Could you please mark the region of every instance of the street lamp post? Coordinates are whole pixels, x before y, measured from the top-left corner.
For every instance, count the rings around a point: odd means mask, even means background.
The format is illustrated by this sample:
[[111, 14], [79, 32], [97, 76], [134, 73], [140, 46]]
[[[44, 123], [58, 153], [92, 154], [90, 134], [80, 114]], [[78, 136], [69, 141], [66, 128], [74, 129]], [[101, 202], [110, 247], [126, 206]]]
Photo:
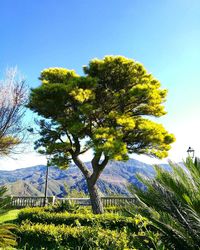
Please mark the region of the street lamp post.
[[44, 206], [46, 206], [48, 204], [47, 197], [48, 181], [48, 176], [49, 168], [48, 170], [49, 166], [49, 157], [47, 157], [47, 161], [46, 172], [45, 182], [45, 186], [44, 197], [45, 195], [44, 200]]

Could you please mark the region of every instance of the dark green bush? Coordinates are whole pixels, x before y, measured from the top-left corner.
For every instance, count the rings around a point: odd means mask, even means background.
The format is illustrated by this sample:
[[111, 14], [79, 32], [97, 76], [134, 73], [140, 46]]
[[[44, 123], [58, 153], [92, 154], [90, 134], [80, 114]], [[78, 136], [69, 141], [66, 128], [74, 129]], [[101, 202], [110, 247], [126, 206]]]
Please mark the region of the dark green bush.
[[118, 232], [100, 228], [96, 227], [85, 227], [79, 226], [75, 227], [71, 227], [63, 225], [56, 226], [52, 224], [51, 225], [37, 224], [32, 224], [26, 223], [21, 225], [21, 227], [18, 233], [19, 237], [19, 247], [23, 247], [26, 246], [26, 249], [49, 249], [80, 249], [84, 250], [95, 249], [103, 249], [116, 250], [127, 249], [128, 244], [128, 240], [126, 232]]

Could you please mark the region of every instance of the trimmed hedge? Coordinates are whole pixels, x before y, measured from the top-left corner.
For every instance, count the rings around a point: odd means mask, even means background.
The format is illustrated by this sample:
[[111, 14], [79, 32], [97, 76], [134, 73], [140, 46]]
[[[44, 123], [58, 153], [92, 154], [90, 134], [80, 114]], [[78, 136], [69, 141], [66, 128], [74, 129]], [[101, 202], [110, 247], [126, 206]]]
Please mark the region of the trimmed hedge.
[[62, 225], [56, 226], [52, 224], [50, 225], [38, 224], [33, 224], [23, 223], [18, 231], [19, 241], [19, 247], [23, 247], [26, 246], [26, 249], [35, 249], [33, 250], [42, 249], [83, 249], [81, 250], [97, 249], [101, 250], [102, 249], [117, 250], [128, 249], [128, 240], [126, 232], [118, 232], [100, 228], [96, 227], [83, 227], [81, 226], [77, 227], [73, 227]]
[[[36, 208], [26, 208], [21, 211], [18, 216], [18, 220], [20, 223], [25, 220], [28, 220], [34, 223], [52, 224], [57, 225], [61, 225], [63, 224], [72, 226], [76, 226], [77, 222], [82, 226], [91, 226], [98, 225], [104, 228], [106, 228], [112, 230], [120, 230], [125, 227], [129, 228], [130, 229], [135, 232], [139, 231], [138, 230], [138, 219], [134, 218], [121, 216], [116, 214], [110, 214], [108, 213], [100, 215], [95, 215], [91, 213], [85, 214], [73, 214], [65, 212], [66, 213], [60, 213], [46, 212], [43, 208], [43, 210]], [[146, 219], [141, 217], [141, 223], [142, 223], [147, 220]]]
[[61, 213], [49, 212], [48, 208], [26, 208], [20, 211], [18, 221], [21, 225], [21, 228], [18, 234], [21, 240], [19, 246], [24, 247], [27, 249], [75, 249], [79, 250], [83, 249], [87, 250], [92, 249], [127, 249], [163, 249], [161, 238], [151, 223], [145, 218], [140, 215], [135, 215], [135, 218], [122, 216], [115, 214], [111, 214], [95, 215], [91, 213], [82, 214]]

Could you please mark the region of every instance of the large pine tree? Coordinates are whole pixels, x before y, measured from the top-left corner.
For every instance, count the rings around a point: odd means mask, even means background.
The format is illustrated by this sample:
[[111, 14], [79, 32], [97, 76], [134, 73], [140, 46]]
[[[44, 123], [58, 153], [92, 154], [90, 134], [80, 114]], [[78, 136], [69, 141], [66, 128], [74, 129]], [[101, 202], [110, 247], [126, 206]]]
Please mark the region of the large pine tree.
[[[163, 104], [165, 100], [167, 91], [161, 88], [160, 82], [147, 72], [143, 66], [139, 63], [121, 56], [107, 56], [101, 60], [95, 59], [91, 61], [88, 66], [84, 67], [85, 76], [79, 76], [72, 70], [61, 68], [51, 68], [43, 70], [40, 76], [42, 85], [32, 90], [28, 107], [46, 119], [40, 121], [41, 137], [36, 143], [36, 147], [40, 149], [43, 153], [52, 155], [52, 159], [51, 163], [60, 167], [67, 167], [72, 160], [77, 165], [86, 179], [94, 213], [102, 213], [103, 209], [97, 188], [96, 183], [99, 177], [109, 160], [113, 159], [118, 160], [127, 160], [130, 153], [144, 154], [160, 158], [166, 157], [171, 144], [174, 140], [174, 136], [166, 131], [163, 126], [148, 119], [148, 117], [159, 117], [166, 114]], [[91, 172], [81, 160], [79, 156], [90, 149], [93, 149], [94, 155], [91, 163], [93, 167]]]

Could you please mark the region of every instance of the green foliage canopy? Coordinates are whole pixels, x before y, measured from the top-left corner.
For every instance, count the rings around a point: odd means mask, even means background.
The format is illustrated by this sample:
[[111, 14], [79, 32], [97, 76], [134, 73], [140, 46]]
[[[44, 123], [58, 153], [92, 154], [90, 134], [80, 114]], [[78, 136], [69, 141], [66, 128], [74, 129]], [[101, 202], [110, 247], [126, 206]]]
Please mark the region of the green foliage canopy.
[[170, 144], [175, 140], [174, 136], [166, 131], [162, 125], [148, 119], [148, 117], [159, 117], [166, 114], [163, 103], [166, 99], [167, 90], [161, 88], [160, 82], [147, 72], [143, 66], [139, 63], [121, 56], [107, 56], [101, 60], [97, 59], [91, 60], [88, 66], [83, 67], [85, 75], [81, 76], [77, 75], [75, 71], [62, 68], [49, 68], [42, 71], [40, 76], [41, 84], [38, 88], [32, 89], [30, 97], [29, 108], [36, 112], [48, 120], [44, 120], [40, 122], [41, 130], [41, 139], [36, 143], [36, 147], [45, 149], [44, 153], [53, 155], [53, 163], [65, 167], [73, 154], [80, 154], [92, 148], [96, 156], [101, 156], [102, 154], [110, 159], [121, 160], [127, 160], [129, 153], [145, 154], [159, 158], [166, 157], [170, 148]]

